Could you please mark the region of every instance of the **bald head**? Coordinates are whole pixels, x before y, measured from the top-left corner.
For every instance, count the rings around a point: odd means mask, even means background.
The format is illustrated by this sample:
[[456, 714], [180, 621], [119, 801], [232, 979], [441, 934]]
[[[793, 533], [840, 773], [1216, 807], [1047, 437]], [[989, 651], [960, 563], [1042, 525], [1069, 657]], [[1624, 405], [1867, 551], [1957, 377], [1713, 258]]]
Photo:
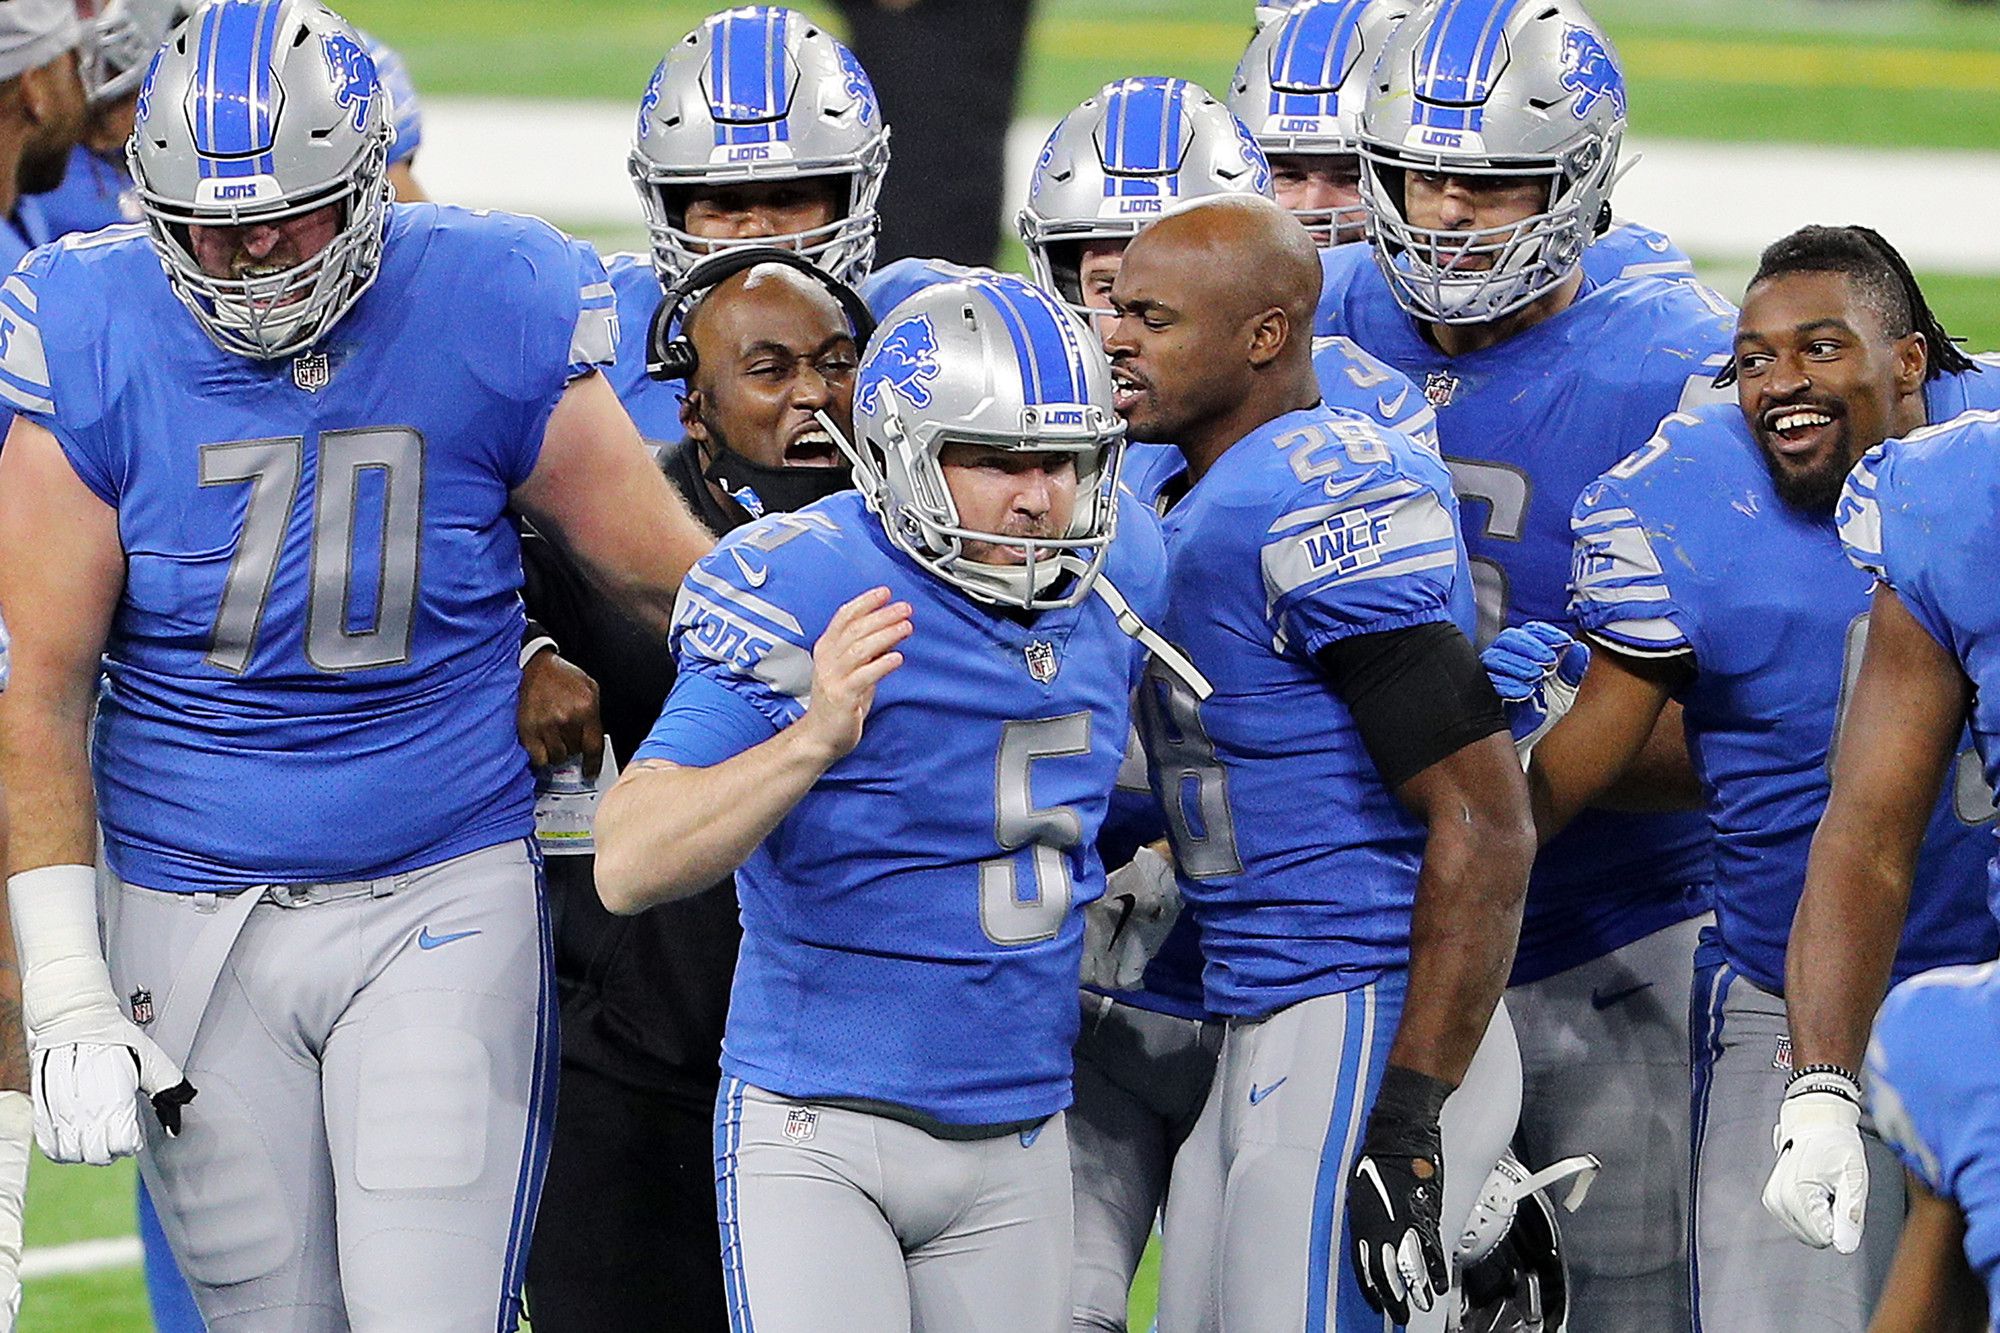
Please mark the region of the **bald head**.
[[765, 262], [731, 275], [707, 291], [683, 319], [681, 332], [696, 344], [698, 352], [705, 351], [697, 330], [711, 306], [734, 313], [733, 323], [754, 322], [777, 309], [812, 311], [815, 317], [830, 320], [842, 328], [847, 328], [845, 312], [830, 292], [810, 276], [784, 263]]
[[1119, 318], [1105, 342], [1123, 389], [1118, 400], [1132, 439], [1179, 443], [1198, 468], [1197, 451], [1218, 453], [1266, 420], [1313, 404], [1319, 397], [1311, 362], [1311, 335], [1321, 279], [1319, 256], [1305, 227], [1272, 201], [1259, 196], [1228, 196], [1200, 201], [1168, 215], [1141, 232], [1126, 249], [1112, 295]]

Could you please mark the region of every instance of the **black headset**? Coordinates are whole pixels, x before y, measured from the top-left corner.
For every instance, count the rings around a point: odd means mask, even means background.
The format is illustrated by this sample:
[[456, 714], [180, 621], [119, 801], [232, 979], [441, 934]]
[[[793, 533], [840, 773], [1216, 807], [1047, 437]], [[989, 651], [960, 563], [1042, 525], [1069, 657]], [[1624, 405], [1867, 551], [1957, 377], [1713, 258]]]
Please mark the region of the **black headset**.
[[865, 346], [877, 324], [863, 299], [849, 286], [829, 274], [797, 251], [765, 244], [728, 248], [700, 260], [665, 294], [651, 321], [648, 338], [647, 374], [654, 380], [689, 380], [697, 370], [698, 356], [693, 342], [678, 331], [687, 314], [712, 289], [734, 275], [763, 264], [776, 263], [809, 276], [839, 303], [848, 318], [857, 346]]

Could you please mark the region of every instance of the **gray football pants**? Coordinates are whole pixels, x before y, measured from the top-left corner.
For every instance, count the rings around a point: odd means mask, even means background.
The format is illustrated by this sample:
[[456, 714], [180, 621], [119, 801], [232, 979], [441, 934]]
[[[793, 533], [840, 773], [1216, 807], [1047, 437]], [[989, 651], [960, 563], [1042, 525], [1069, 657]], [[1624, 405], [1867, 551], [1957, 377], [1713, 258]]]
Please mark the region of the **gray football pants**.
[[[1382, 1333], [1389, 1321], [1368, 1307], [1352, 1271], [1353, 1246], [1346, 1230], [1346, 1186], [1400, 1016], [1402, 977], [1294, 1004], [1260, 1021], [1230, 1021], [1208, 1101], [1175, 1166], [1165, 1218], [1159, 1333]], [[1521, 1086], [1518, 1053], [1504, 1003], [1496, 1013], [1463, 1083], [1446, 1101], [1441, 1119], [1445, 1184], [1440, 1233], [1448, 1249], [1464, 1229], [1483, 1184], [1515, 1129]], [[1429, 1333], [1443, 1329], [1458, 1296], [1448, 1292], [1408, 1326]]]
[[718, 1212], [731, 1326], [738, 1333], [1062, 1333], [1069, 1325], [1072, 1246], [1071, 1181], [1064, 1116], [1059, 1113], [1034, 1130], [977, 1140], [947, 1141], [882, 1115], [791, 1100], [727, 1077], [718, 1098], [716, 1139]]
[[1075, 1099], [1068, 1115], [1075, 1205], [1074, 1333], [1126, 1333], [1131, 1284], [1168, 1187], [1175, 1156], [1197, 1121], [1212, 1082], [1224, 1027], [1221, 1023], [1184, 1019], [1124, 1004], [1092, 992], [1083, 993], [1081, 1030], [1075, 1049]]
[[198, 1091], [173, 1139], [152, 1124], [140, 1162], [166, 1234], [209, 1328], [217, 1333], [484, 1333], [513, 1327], [553, 1110], [555, 1038], [548, 944], [537, 871], [526, 842], [511, 842], [379, 881], [277, 892], [296, 907], [261, 901], [251, 908], [210, 995], [176, 995], [177, 971], [205, 927], [228, 923], [230, 900], [120, 886], [107, 917], [111, 970], [121, 997], [146, 992], [163, 1027], [176, 1004], [206, 1003], [183, 1068]]
[[1507, 991], [1507, 1002], [1520, 1038], [1524, 1085], [1518, 1155], [1532, 1169], [1585, 1151], [1598, 1157], [1603, 1167], [1584, 1205], [1561, 1231], [1572, 1281], [1573, 1333], [1677, 1333], [1691, 1327], [1686, 1254], [1689, 1155], [1687, 1023], [1694, 948], [1705, 916], [1657, 932], [1582, 966]]
[[1866, 1330], [1899, 1240], [1906, 1203], [1902, 1165], [1865, 1118], [1862, 1137], [1869, 1173], [1869, 1191], [1860, 1249], [1853, 1255], [1809, 1247], [1794, 1237], [1762, 1207], [1761, 1193], [1776, 1159], [1771, 1135], [1792, 1065], [1784, 1001], [1733, 971], [1713, 946], [1705, 945], [1695, 975], [1694, 1117], [1695, 1188], [1693, 1285], [1698, 1305], [1696, 1328], [1719, 1333], [1857, 1333]]

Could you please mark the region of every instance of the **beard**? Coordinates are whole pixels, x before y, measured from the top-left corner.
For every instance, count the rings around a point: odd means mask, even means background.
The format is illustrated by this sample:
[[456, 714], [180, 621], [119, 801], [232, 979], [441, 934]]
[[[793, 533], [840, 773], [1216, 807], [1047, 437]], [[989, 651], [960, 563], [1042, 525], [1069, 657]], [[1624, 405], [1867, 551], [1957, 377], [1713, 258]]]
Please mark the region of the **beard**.
[[58, 153], [36, 148], [24, 153], [19, 163], [17, 177], [20, 194], [40, 194], [56, 189], [61, 185], [66, 175], [70, 152], [66, 148]]
[[1834, 511], [1852, 466], [1844, 446], [1800, 464], [1788, 464], [1768, 448], [1760, 447], [1760, 452], [1780, 499], [1789, 505], [1804, 512], [1819, 515], [1829, 515]]

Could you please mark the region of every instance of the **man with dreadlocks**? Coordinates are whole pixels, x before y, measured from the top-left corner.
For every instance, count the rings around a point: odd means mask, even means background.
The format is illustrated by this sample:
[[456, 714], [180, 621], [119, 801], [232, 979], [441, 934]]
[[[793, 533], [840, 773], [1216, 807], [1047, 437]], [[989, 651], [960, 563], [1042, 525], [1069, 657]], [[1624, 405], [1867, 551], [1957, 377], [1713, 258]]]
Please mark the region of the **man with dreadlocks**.
[[[1984, 894], [1993, 802], [1974, 764], [1941, 798], [1929, 787], [1911, 825], [1915, 883], [1906, 927], [1885, 926], [1865, 979], [1851, 968], [1858, 956], [1845, 914], [1817, 949], [1790, 951], [1793, 983], [1808, 964], [1846, 984], [1819, 987], [1816, 1008], [1842, 1008], [1842, 1042], [1795, 1052], [1787, 1030], [1786, 949], [1814, 831], [1826, 806], [1842, 711], [1868, 633], [1871, 580], [1843, 558], [1834, 514], [1848, 470], [1875, 445], [1975, 407], [2000, 406], [2000, 367], [1983, 372], [1944, 336], [1894, 248], [1868, 229], [1808, 227], [1768, 247], [1743, 299], [1728, 370], [1739, 400], [1666, 417], [1653, 439], [1584, 490], [1574, 510], [1571, 609], [1593, 649], [1572, 709], [1533, 748], [1528, 771], [1539, 833], [1545, 840], [1613, 786], [1638, 757], [1670, 699], [1683, 704], [1687, 742], [1715, 836], [1715, 925], [1705, 930], [1695, 961], [1692, 1253], [1698, 1328], [1864, 1330], [1891, 1256], [1904, 1193], [1891, 1151], [1859, 1125], [1859, 1047], [1888, 980], [1944, 964], [1992, 959], [2000, 943]], [[1568, 647], [1560, 632], [1541, 625], [1505, 631], [1486, 655], [1504, 695], [1528, 695]], [[1771, 1161], [1770, 1114], [1781, 1102], [1778, 1168], [1759, 1208], [1757, 1192]], [[1858, 1251], [1869, 1167], [1877, 1178], [1866, 1250]], [[1875, 824], [1849, 823], [1864, 838]]]

